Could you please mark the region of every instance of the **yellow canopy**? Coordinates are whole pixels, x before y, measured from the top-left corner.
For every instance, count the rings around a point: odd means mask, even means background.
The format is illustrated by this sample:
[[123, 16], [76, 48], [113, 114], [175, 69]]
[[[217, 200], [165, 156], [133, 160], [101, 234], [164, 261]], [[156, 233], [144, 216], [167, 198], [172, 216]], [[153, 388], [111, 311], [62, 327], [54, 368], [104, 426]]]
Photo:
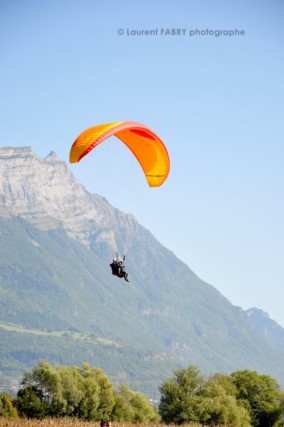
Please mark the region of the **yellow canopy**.
[[169, 155], [165, 146], [159, 137], [145, 125], [133, 122], [125, 121], [99, 125], [92, 127], [82, 132], [73, 143], [70, 152], [70, 163], [74, 163], [78, 162], [93, 149], [106, 139], [114, 135], [122, 141], [132, 152], [139, 162], [145, 174], [147, 180], [150, 187], [160, 186], [164, 182], [168, 175], [170, 167]]

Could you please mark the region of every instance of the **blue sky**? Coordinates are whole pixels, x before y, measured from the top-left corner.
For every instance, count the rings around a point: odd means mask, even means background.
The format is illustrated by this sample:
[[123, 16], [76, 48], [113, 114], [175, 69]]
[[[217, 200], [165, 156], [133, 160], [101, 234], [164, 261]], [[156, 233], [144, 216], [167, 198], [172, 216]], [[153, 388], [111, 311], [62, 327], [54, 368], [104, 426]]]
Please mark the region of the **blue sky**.
[[[284, 4], [279, 0], [216, 1], [178, 0], [143, 1], [125, 0], [1, 0], [0, 5], [0, 90], [1, 146], [30, 146], [43, 159], [52, 150], [68, 163], [70, 146], [81, 131], [93, 125], [115, 121], [130, 120], [146, 124], [164, 140], [171, 158], [171, 172], [163, 187], [149, 189], [138, 164], [121, 143], [113, 137], [89, 156], [70, 168], [87, 190], [104, 196], [116, 207], [131, 213], [200, 277], [214, 286], [235, 305], [245, 308], [256, 306], [266, 311], [284, 327], [284, 274], [283, 270], [284, 240], [283, 164], [284, 158], [283, 82], [284, 68]], [[197, 35], [189, 37], [190, 30], [197, 32], [207, 31], [243, 31], [244, 35]], [[185, 35], [163, 35], [161, 30], [184, 29]], [[154, 30], [156, 35], [128, 35], [142, 30]]]

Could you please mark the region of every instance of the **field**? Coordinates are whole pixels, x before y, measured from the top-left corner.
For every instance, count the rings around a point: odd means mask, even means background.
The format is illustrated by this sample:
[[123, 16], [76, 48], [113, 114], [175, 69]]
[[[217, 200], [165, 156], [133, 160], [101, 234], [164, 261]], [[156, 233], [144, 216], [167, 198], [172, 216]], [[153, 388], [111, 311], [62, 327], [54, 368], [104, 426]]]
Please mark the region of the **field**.
[[[90, 422], [82, 421], [71, 419], [49, 419], [37, 420], [21, 419], [15, 420], [3, 418], [0, 417], [0, 427], [100, 427], [100, 424], [97, 422]], [[162, 424], [137, 424], [121, 423], [117, 423], [113, 422], [111, 427], [169, 427]], [[194, 425], [183, 425], [183, 427], [198, 427], [198, 425]]]

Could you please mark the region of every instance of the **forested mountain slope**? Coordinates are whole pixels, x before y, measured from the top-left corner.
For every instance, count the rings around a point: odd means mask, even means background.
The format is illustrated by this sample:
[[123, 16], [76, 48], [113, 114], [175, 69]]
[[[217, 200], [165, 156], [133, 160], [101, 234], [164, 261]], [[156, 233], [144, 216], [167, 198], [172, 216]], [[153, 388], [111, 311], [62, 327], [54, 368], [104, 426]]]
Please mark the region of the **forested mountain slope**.
[[[132, 215], [127, 215], [111, 206], [103, 197], [89, 193], [75, 179], [64, 162], [59, 161], [53, 152], [43, 161], [29, 147], [19, 148], [0, 148], [0, 245], [0, 301], [1, 364], [1, 376], [7, 380], [43, 358], [53, 363], [70, 364], [81, 363], [85, 360], [95, 366], [103, 368], [116, 383], [123, 382], [152, 396], [157, 393], [160, 382], [176, 368], [194, 363], [205, 373], [218, 371], [227, 372], [246, 368], [268, 373], [284, 385], [284, 353], [254, 328], [244, 310], [234, 306], [213, 287], [200, 279], [169, 250], [161, 245], [150, 232], [137, 222]], [[127, 264], [131, 280], [129, 284], [112, 276], [108, 264], [117, 246], [122, 248], [124, 239], [130, 240]]]

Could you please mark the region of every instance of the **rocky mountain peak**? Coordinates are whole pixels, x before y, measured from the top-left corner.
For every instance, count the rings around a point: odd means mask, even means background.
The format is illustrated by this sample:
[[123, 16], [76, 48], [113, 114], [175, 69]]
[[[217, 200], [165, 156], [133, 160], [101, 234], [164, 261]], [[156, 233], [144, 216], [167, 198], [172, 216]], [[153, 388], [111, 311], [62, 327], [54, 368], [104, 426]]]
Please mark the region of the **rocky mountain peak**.
[[20, 158], [37, 157], [30, 146], [26, 146], [22, 147], [0, 147], [0, 159], [2, 160], [7, 159]]
[[59, 159], [57, 155], [54, 151], [51, 151], [48, 155], [44, 160], [44, 161], [49, 162], [54, 162], [59, 161]]
[[132, 216], [128, 216], [113, 208], [104, 198], [94, 194], [90, 194], [74, 177], [65, 162], [59, 160], [55, 152], [51, 152], [45, 159], [39, 158], [33, 151], [31, 147], [1, 147], [0, 152], [0, 215], [9, 216], [19, 216], [34, 223], [42, 229], [48, 229], [64, 227], [70, 237], [77, 239], [88, 246], [92, 236], [97, 240], [102, 239], [108, 241], [111, 247], [116, 248], [114, 226], [126, 227], [135, 226], [136, 222]]

